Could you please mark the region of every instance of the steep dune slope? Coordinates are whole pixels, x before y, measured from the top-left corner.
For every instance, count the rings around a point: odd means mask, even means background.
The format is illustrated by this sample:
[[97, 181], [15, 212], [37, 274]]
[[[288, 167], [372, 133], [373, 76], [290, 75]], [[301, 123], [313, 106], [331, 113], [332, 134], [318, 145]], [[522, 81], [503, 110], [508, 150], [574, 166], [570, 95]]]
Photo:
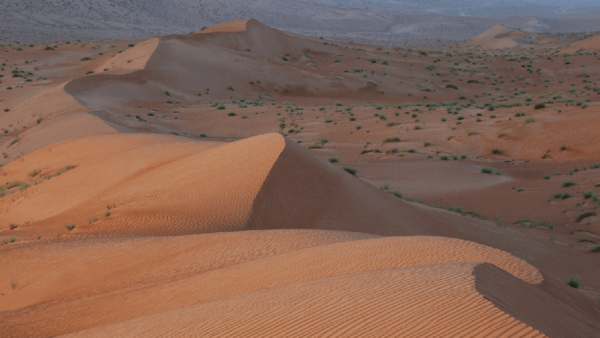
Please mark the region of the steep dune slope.
[[144, 69], [148, 61], [158, 46], [159, 42], [158, 38], [154, 38], [145, 41], [130, 49], [118, 54], [106, 61], [95, 69], [96, 73], [108, 72], [108, 74], [126, 74], [138, 70]]

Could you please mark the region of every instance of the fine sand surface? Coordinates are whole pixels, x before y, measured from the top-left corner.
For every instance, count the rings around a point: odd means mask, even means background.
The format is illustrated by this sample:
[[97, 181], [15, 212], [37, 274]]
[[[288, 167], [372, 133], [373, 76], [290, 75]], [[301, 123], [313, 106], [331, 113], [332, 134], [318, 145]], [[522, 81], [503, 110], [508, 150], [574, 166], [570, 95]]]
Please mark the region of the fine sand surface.
[[[600, 330], [600, 264], [595, 250], [600, 242], [599, 192], [600, 132], [600, 95], [597, 57], [591, 53], [563, 56], [552, 53], [579, 39], [575, 36], [532, 34], [498, 25], [472, 40], [430, 51], [341, 43], [286, 34], [254, 20], [237, 20], [212, 26], [195, 33], [154, 38], [146, 41], [73, 42], [5, 48], [0, 91], [0, 146], [4, 155], [0, 158], [0, 335], [8, 337], [97, 336], [351, 336], [594, 337]], [[573, 43], [574, 52], [593, 50], [594, 39]], [[565, 283], [566, 277], [581, 277], [578, 290]]]
[[[540, 333], [527, 325], [527, 314], [518, 320], [507, 315], [513, 306], [528, 304], [528, 297], [504, 304], [505, 314], [476, 292], [473, 269], [480, 262], [488, 262], [515, 276], [506, 286], [521, 280], [542, 295], [547, 291], [538, 287], [545, 279], [536, 268], [514, 256], [470, 242], [437, 237], [397, 237], [368, 239], [363, 235], [338, 232], [278, 230], [265, 232], [247, 232], [131, 240], [89, 241], [50, 244], [28, 253], [44, 258], [29, 270], [17, 272], [18, 278], [27, 285], [18, 291], [27, 302], [10, 311], [4, 311], [4, 331], [13, 334], [23, 333], [23, 326], [53, 336], [137, 317], [154, 316], [98, 329], [100, 335], [235, 335], [237, 331], [277, 335], [300, 334], [334, 332], [345, 335], [362, 335], [354, 330], [372, 330], [377, 326], [401, 336], [405, 332], [460, 332], [487, 332], [492, 335], [507, 332], [535, 335]], [[474, 315], [448, 318], [433, 327], [418, 325], [383, 325], [383, 323], [399, 323], [406, 313], [437, 311], [435, 317], [447, 312], [442, 304], [451, 307], [460, 306]], [[585, 307], [587, 299], [563, 297], [553, 303], [555, 321], [566, 323], [558, 310], [567, 305], [583, 313], [581, 332], [595, 328], [593, 307]], [[268, 318], [314, 324], [310, 313], [316, 311], [322, 317], [337, 318], [338, 325], [265, 326], [257, 324]], [[378, 312], [352, 330], [348, 326], [367, 313], [371, 302]], [[19, 249], [11, 258], [11, 269], [19, 269], [21, 262], [30, 261]], [[46, 319], [32, 326], [26, 324], [23, 313]], [[70, 326], [58, 328], [55, 323], [66, 316], [72, 319]], [[371, 285], [370, 290], [353, 287], [356, 278]], [[94, 307], [108, 310], [92, 317], [85, 315]], [[137, 263], [142, 257], [154, 266], [150, 271]], [[384, 314], [391, 317], [377, 325], [372, 321]], [[381, 301], [390, 297], [397, 299], [385, 307]], [[227, 316], [215, 315], [216, 308], [228, 312]], [[167, 325], [189, 316], [185, 323]], [[78, 257], [68, 264], [62, 257]], [[567, 286], [559, 284], [558, 289], [569, 291]], [[331, 302], [330, 297], [349, 300]], [[193, 263], [202, 256], [202, 266]], [[186, 322], [206, 318], [196, 324]], [[431, 320], [417, 317], [424, 324]], [[499, 273], [492, 270], [492, 279]], [[214, 325], [212, 318], [220, 318]], [[486, 291], [493, 286], [482, 286]], [[162, 326], [165, 332], [157, 331]]]

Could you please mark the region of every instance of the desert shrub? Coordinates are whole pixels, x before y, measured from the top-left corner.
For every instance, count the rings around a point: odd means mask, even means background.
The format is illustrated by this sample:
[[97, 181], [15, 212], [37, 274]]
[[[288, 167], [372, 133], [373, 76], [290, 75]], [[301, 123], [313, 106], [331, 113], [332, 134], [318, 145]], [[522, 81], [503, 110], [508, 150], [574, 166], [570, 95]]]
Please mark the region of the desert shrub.
[[439, 157], [441, 160], [448, 161], [449, 157], [445, 155], [442, 155]]
[[328, 161], [331, 163], [335, 163], [339, 162], [339, 158], [335, 156], [332, 156], [328, 158]]
[[599, 245], [595, 246], [595, 247], [591, 249], [591, 252], [597, 253], [600, 252], [600, 245]]
[[597, 212], [593, 211], [587, 211], [582, 213], [577, 217], [575, 221], [578, 222], [579, 222], [584, 219], [589, 217], [596, 216], [597, 214]]
[[555, 199], [563, 199], [561, 200], [567, 199], [572, 197], [573, 196], [569, 193], [562, 193], [558, 192], [560, 193], [555, 193], [550, 200]]
[[499, 149], [495, 148], [492, 150], [492, 154], [496, 154], [496, 155], [501, 153], [501, 151]]
[[554, 229], [554, 224], [551, 222], [540, 221], [540, 222], [531, 221], [526, 219], [522, 219], [515, 222], [515, 224], [519, 224], [519, 225], [531, 228], [535, 228], [539, 226], [545, 227], [550, 229]]
[[535, 108], [536, 110], [546, 108], [546, 107], [545, 103], [538, 103], [534, 106], [534, 110]]
[[575, 182], [570, 180], [568, 181], [563, 182], [562, 187], [565, 188], [572, 186], [576, 186], [578, 184]]
[[356, 175], [358, 171], [356, 171], [358, 170], [352, 167], [347, 166], [342, 169], [349, 173], [353, 175]]
[[446, 87], [446, 88], [450, 88], [453, 89], [458, 90], [458, 87], [456, 85], [452, 84], [448, 84]]
[[75, 227], [73, 224], [68, 224], [70, 225], [65, 225], [65, 226], [69, 232], [70, 231], [73, 230]]
[[384, 139], [383, 143], [385, 144], [386, 143], [395, 143], [400, 142], [400, 138], [398, 137], [390, 137], [385, 139]]
[[489, 167], [484, 167], [480, 168], [481, 173], [487, 174], [491, 174], [493, 173], [493, 169]]
[[226, 115], [231, 116], [236, 116], [236, 113], [234, 112], [230, 112]]
[[573, 288], [579, 288], [581, 283], [581, 277], [579, 277], [569, 276], [566, 280], [566, 284]]

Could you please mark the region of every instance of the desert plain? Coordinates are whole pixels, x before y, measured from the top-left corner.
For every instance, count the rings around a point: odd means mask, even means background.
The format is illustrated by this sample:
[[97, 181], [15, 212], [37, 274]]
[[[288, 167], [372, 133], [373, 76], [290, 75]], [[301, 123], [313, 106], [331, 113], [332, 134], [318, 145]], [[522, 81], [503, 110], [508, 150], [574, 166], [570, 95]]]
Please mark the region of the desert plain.
[[147, 40], [67, 41], [39, 44], [9, 41], [0, 42], [0, 165], [0, 337], [246, 336], [561, 337], [597, 337], [600, 331], [600, 47], [599, 34], [534, 34], [498, 25], [468, 41], [427, 48], [386, 47], [307, 37], [279, 31], [254, 20], [233, 20], [189, 34], [157, 37]]

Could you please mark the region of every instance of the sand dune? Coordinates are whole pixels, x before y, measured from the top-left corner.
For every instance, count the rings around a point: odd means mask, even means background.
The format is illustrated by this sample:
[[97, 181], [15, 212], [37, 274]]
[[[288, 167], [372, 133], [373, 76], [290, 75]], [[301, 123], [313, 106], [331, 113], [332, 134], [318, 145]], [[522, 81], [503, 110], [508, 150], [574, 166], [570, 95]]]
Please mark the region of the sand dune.
[[243, 19], [239, 20], [229, 21], [211, 26], [204, 30], [193, 33], [196, 34], [220, 33], [225, 33], [242, 32], [246, 31], [247, 27], [247, 23], [251, 20]]
[[[230, 94], [256, 96], [263, 88], [284, 92], [292, 87], [296, 96], [325, 96], [330, 92], [346, 96], [357, 95], [357, 89], [369, 90], [370, 86], [360, 79], [354, 79], [343, 83], [323, 76], [311, 77], [310, 86], [304, 78], [305, 72], [299, 67], [287, 67], [291, 60], [286, 58], [286, 54], [302, 55], [308, 51], [314, 55], [329, 55], [333, 57], [339, 54], [339, 48], [331, 45], [325, 45], [314, 40], [297, 36], [292, 36], [266, 26], [255, 20], [242, 20], [221, 24], [207, 29], [197, 34], [168, 36], [158, 38], [159, 43], [143, 69], [132, 74], [120, 76], [101, 74], [75, 79], [65, 87], [66, 92], [72, 95], [82, 104], [96, 110], [111, 109], [121, 105], [130, 105], [132, 96], [136, 98], [136, 102], [145, 104], [161, 96], [168, 90], [174, 98], [188, 99], [201, 93], [224, 96]], [[119, 55], [120, 60], [109, 61], [118, 63], [124, 59]]]
[[600, 36], [597, 36], [574, 43], [570, 46], [561, 50], [560, 53], [571, 54], [579, 52], [590, 51], [588, 52], [600, 51]]
[[533, 34], [507, 27], [500, 24], [491, 28], [485, 32], [475, 37], [471, 41], [482, 49], [487, 50], [510, 48], [514, 48], [525, 44], [526, 39]]
[[[330, 335], [353, 336], [422, 336], [439, 335], [444, 336], [478, 334], [485, 336], [499, 336], [503, 334], [525, 337], [544, 337], [544, 335], [498, 310], [475, 291], [471, 273], [476, 263], [459, 263], [447, 265], [403, 268], [361, 273], [311, 281], [230, 297], [221, 301], [204, 303], [143, 318], [86, 331], [69, 336], [163, 336], [167, 335], [188, 336], [232, 336], [248, 334], [259, 336], [313, 336]], [[251, 310], [248, 304], [254, 304]]]
[[108, 72], [108, 74], [126, 74], [138, 70], [144, 69], [148, 61], [158, 46], [159, 42], [159, 38], [154, 38], [142, 42], [134, 47], [114, 56], [95, 69], [96, 73]]
[[[87, 240], [79, 242], [59, 243], [38, 247], [36, 251], [16, 250], [10, 253], [9, 272], [24, 286], [8, 296], [27, 301], [2, 314], [3, 331], [12, 336], [23, 332], [24, 327], [51, 335], [63, 334], [134, 318], [138, 319], [96, 329], [101, 335], [143, 335], [153, 331], [158, 335], [235, 335], [227, 322], [234, 323], [240, 332], [254, 332], [256, 325], [263, 328], [258, 335], [320, 334], [331, 331], [346, 335], [360, 335], [362, 331], [343, 331], [360, 316], [372, 315], [374, 319], [362, 322], [355, 330], [373, 330], [377, 327], [394, 332], [417, 335], [461, 328], [463, 333], [487, 332], [493, 336], [505, 332], [539, 335], [537, 331], [528, 326], [528, 314], [519, 312], [519, 321], [510, 316], [515, 300], [502, 303], [504, 313], [476, 292], [473, 278], [496, 278], [496, 270], [473, 273], [473, 268], [482, 262], [489, 262], [514, 276], [503, 285], [507, 288], [517, 281], [529, 285], [541, 296], [546, 292], [538, 287], [546, 280], [535, 267], [509, 254], [470, 242], [436, 237], [411, 237], [369, 238], [365, 235], [336, 232], [297, 230], [275, 230], [160, 238], [120, 239], [108, 241]], [[472, 316], [448, 317], [433, 328], [401, 320], [407, 313], [422, 312], [437, 316], [447, 312], [440, 303], [474, 312]], [[309, 313], [331, 318], [341, 325], [293, 326], [280, 325], [276, 328], [260, 323], [270, 317], [280, 322], [293, 319], [299, 310], [297, 321], [310, 323]], [[581, 332], [594, 328], [593, 310], [573, 301], [570, 295], [561, 301], [584, 309], [585, 323]], [[18, 269], [29, 255], [43, 257], [26, 271]], [[196, 323], [165, 324], [170, 321], [187, 317], [204, 318]], [[364, 281], [372, 278], [370, 290], [352, 286], [357, 277]], [[397, 299], [387, 307], [382, 305], [370, 311], [368, 304], [388, 304], [380, 301], [389, 297]], [[295, 296], [287, 300], [279, 298], [298, 293], [310, 298], [300, 304]], [[89, 308], [109, 309], [90, 318], [85, 314]], [[410, 325], [379, 325], [373, 320], [385, 314], [380, 320], [390, 323], [406, 322]], [[138, 264], [141, 255], [155, 267], [149, 270]], [[334, 298], [352, 299], [351, 303], [327, 301], [327, 294]], [[280, 316], [270, 313], [270, 302], [277, 302]], [[55, 323], [66, 317], [71, 318], [70, 325], [57, 327]], [[218, 308], [230, 313], [226, 316], [211, 316]], [[156, 329], [152, 323], [163, 323], [165, 332]], [[554, 313], [556, 323], [566, 323], [559, 314]], [[34, 324], [29, 321], [30, 316], [45, 319]], [[169, 332], [169, 327], [177, 327], [188, 331]], [[527, 296], [519, 301], [533, 307]], [[489, 283], [482, 287], [488, 294], [492, 287]], [[243, 303], [254, 304], [248, 312]], [[420, 273], [430, 270], [431, 278]], [[454, 277], [462, 281], [454, 285]], [[419, 318], [424, 324], [431, 320]], [[224, 332], [213, 331], [220, 326]], [[77, 257], [75, 262], [65, 257]]]
[[[53, 143], [79, 136], [113, 133], [117, 131], [98, 118], [87, 114], [88, 108], [81, 105], [71, 96], [64, 92], [65, 83], [44, 90], [13, 108], [9, 113], [3, 116], [3, 122], [12, 125], [33, 126], [17, 136], [19, 142], [11, 145], [15, 138], [9, 138], [0, 144], [2, 152], [13, 158], [26, 154]], [[50, 119], [51, 123], [47, 123]]]
[[[556, 79], [576, 74], [568, 68], [551, 73], [541, 67], [554, 61], [535, 57], [507, 59], [470, 49], [466, 56], [457, 45], [442, 52], [379, 48], [289, 35], [250, 19], [222, 23], [195, 33], [107, 45], [63, 44], [55, 49], [25, 47], [28, 59], [6, 83], [15, 87], [3, 104], [4, 158], [8, 164], [0, 168], [0, 267], [0, 330], [2, 337], [101, 336], [354, 336], [593, 337], [600, 330], [598, 305], [594, 301], [598, 288], [596, 256], [558, 238], [585, 232], [576, 245], [595, 245], [597, 218], [588, 216], [586, 225], [560, 227], [547, 223], [537, 229], [507, 224], [493, 215], [514, 212], [503, 207], [522, 201], [512, 195], [525, 176], [536, 185], [517, 192], [529, 200], [518, 209], [550, 210], [571, 218], [567, 208], [546, 200], [545, 191], [561, 186], [559, 181], [541, 178], [544, 164], [597, 159], [597, 107], [573, 99], [591, 88], [564, 94], [571, 101], [547, 103], [548, 108], [529, 107], [534, 99], [563, 98], [563, 94], [547, 94], [567, 86]], [[467, 43], [484, 49], [515, 48], [537, 45], [541, 37], [498, 25]], [[390, 176], [414, 181], [414, 193], [430, 192], [429, 207], [392, 191]], [[453, 192], [460, 198], [488, 202], [487, 216], [440, 205]], [[571, 192], [596, 188], [594, 171], [583, 167]], [[548, 84], [544, 92], [516, 92], [523, 75]], [[576, 272], [585, 282], [579, 291], [566, 285], [563, 278]], [[594, 198], [581, 196], [575, 208], [592, 210]], [[435, 104], [414, 103], [402, 106], [413, 94]], [[490, 164], [499, 175], [486, 175], [480, 167]], [[358, 167], [358, 177], [343, 169], [344, 165]], [[494, 107], [497, 100], [521, 105]], [[491, 99], [482, 107], [481, 88]], [[441, 81], [430, 80], [429, 75], [450, 77]], [[543, 196], [544, 207], [531, 199]], [[466, 73], [478, 81], [462, 81]], [[36, 64], [40, 51], [47, 60]], [[58, 52], [67, 47], [74, 56]]]

